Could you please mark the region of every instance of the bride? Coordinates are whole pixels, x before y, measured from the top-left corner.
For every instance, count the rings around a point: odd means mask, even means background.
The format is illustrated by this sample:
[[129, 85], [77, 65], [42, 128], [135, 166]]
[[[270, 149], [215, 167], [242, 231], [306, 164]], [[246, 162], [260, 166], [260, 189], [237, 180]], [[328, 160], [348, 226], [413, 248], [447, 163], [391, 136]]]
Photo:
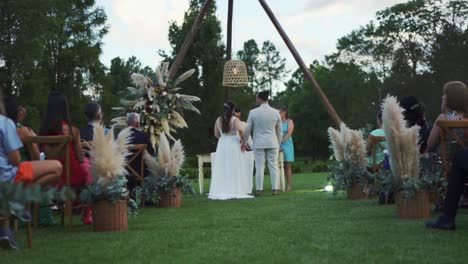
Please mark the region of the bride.
[[224, 105], [224, 111], [222, 116], [217, 119], [214, 130], [215, 136], [219, 139], [213, 165], [212, 177], [211, 181], [210, 190], [208, 198], [214, 200], [242, 199], [247, 198], [253, 198], [250, 194], [252, 190], [253, 171], [250, 162], [253, 161], [253, 154], [247, 152], [243, 153], [241, 149], [243, 137], [242, 122], [234, 116], [235, 107], [232, 102], [228, 101]]

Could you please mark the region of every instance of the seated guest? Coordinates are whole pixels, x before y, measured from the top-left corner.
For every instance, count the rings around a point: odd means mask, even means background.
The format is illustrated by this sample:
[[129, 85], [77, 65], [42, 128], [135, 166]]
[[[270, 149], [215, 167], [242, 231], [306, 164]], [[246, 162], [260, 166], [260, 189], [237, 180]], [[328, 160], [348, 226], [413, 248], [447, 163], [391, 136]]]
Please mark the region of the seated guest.
[[[387, 143], [385, 142], [381, 142], [377, 143], [377, 146], [374, 146], [372, 139], [374, 137], [385, 137], [385, 133], [383, 129], [382, 130], [383, 125], [382, 118], [382, 111], [379, 111], [377, 115], [377, 122], [378, 128], [374, 130], [370, 133], [367, 143], [368, 166], [368, 167], [372, 169], [372, 170], [377, 166], [383, 163], [383, 162], [385, 158], [385, 151], [387, 148]], [[374, 160], [373, 153], [372, 153], [374, 148], [376, 148], [376, 152], [375, 161]]]
[[[22, 122], [26, 115], [26, 110], [18, 105], [16, 98], [12, 96], [6, 96], [5, 99], [5, 108], [7, 117], [11, 119], [16, 125], [16, 130], [23, 145], [25, 145], [25, 138], [29, 136], [34, 136], [36, 135], [33, 130], [23, 125]], [[31, 157], [27, 149], [23, 147], [19, 150], [20, 152], [21, 161], [26, 161], [34, 159], [34, 160], [38, 160], [40, 156], [40, 152], [38, 147], [36, 144], [32, 144], [32, 149], [31, 149], [33, 157]]]
[[[466, 115], [468, 107], [468, 90], [467, 86], [463, 83], [458, 81], [455, 81], [444, 84], [443, 91], [441, 110], [442, 112], [437, 119], [436, 122], [440, 120], [452, 120], [450, 121], [468, 120]], [[440, 127], [434, 125], [429, 135], [427, 147], [426, 151], [430, 152], [435, 150], [435, 149], [439, 143], [440, 137]], [[465, 137], [463, 129], [462, 131], [460, 136]]]
[[[84, 113], [87, 119], [88, 123], [87, 125], [81, 128], [80, 129], [80, 136], [82, 140], [87, 141], [92, 141], [93, 139], [94, 125], [97, 124], [101, 124], [103, 116], [101, 107], [98, 103], [94, 102], [90, 102], [92, 103], [88, 103], [85, 107]], [[105, 133], [107, 134], [109, 129], [105, 129]]]
[[[82, 187], [91, 183], [91, 175], [89, 171], [89, 161], [82, 156], [83, 152], [81, 147], [79, 130], [73, 126], [70, 118], [68, 104], [66, 97], [60, 91], [52, 91], [49, 96], [45, 117], [39, 134], [42, 136], [52, 136], [63, 135], [72, 136], [72, 141], [70, 142], [69, 153], [68, 153], [70, 161], [70, 182], [73, 187]], [[82, 219], [85, 224], [92, 224], [91, 208], [89, 206], [84, 212]], [[65, 170], [61, 177], [62, 182], [66, 182]], [[65, 161], [65, 157], [61, 157], [60, 162], [64, 165]], [[45, 152], [47, 156], [47, 147], [46, 145]]]
[[[139, 114], [135, 113], [130, 113], [127, 117], [127, 123], [128, 127], [131, 127], [131, 134], [129, 142], [130, 145], [134, 145], [145, 144], [147, 147], [147, 151], [150, 155], [155, 156], [155, 152], [149, 136], [149, 135], [139, 130], [140, 126], [140, 118]], [[141, 172], [141, 157], [135, 159], [129, 165], [134, 171]], [[130, 175], [126, 178], [128, 178], [128, 189], [133, 190], [136, 186], [136, 178], [134, 175]], [[134, 154], [137, 151], [133, 151]]]
[[419, 136], [420, 153], [424, 153], [426, 149], [427, 145], [427, 141], [432, 127], [426, 120], [424, 105], [417, 100], [414, 96], [403, 97], [400, 102], [400, 106], [404, 109], [404, 117], [407, 122], [407, 127], [412, 127], [416, 125], [420, 127]]
[[455, 230], [455, 219], [461, 195], [464, 193], [465, 183], [468, 179], [468, 150], [464, 149], [459, 151], [456, 153], [452, 163], [452, 167], [449, 175], [448, 182], [446, 197], [445, 199], [444, 214], [434, 221], [427, 222], [426, 225], [427, 228], [431, 228], [449, 230]]
[[[20, 162], [20, 155], [19, 151], [23, 146], [23, 145], [16, 131], [16, 127], [13, 121], [7, 118], [5, 114], [3, 99], [0, 94], [0, 182], [13, 182], [17, 183], [22, 182], [26, 184], [38, 184], [44, 186], [53, 182], [57, 181], [62, 173], [62, 165], [57, 161], [50, 160], [44, 161], [38, 161]], [[5, 248], [10, 249], [18, 249], [14, 236], [9, 227], [9, 220], [0, 222], [0, 245]]]

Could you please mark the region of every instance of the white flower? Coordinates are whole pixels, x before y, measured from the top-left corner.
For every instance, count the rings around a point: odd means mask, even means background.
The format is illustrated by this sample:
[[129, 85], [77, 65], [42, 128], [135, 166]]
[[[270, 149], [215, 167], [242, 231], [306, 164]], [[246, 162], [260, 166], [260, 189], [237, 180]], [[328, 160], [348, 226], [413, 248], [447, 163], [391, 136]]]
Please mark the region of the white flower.
[[162, 95], [162, 96], [166, 96], [167, 94], [167, 92], [163, 92]]

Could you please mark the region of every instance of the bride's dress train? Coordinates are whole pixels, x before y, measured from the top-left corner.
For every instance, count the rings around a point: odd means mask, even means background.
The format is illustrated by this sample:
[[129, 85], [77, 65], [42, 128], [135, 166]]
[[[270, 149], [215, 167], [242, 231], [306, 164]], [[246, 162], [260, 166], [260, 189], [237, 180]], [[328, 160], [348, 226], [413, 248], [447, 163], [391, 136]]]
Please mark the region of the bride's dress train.
[[242, 153], [241, 148], [239, 135], [235, 129], [231, 129], [230, 134], [221, 134], [218, 143], [217, 149], [214, 157], [211, 182], [209, 195], [208, 198], [214, 200], [243, 199], [254, 197], [248, 194], [252, 192], [253, 178], [253, 154], [249, 152]]

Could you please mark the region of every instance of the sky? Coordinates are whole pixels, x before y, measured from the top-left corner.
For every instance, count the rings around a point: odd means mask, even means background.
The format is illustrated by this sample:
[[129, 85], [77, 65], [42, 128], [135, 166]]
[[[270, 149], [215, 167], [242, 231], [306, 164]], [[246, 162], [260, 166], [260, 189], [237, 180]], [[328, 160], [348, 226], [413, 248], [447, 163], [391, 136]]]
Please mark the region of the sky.
[[[374, 19], [377, 11], [401, 2], [406, 2], [406, 0], [266, 0], [306, 63], [310, 63], [314, 60], [323, 60], [325, 55], [333, 54], [338, 39]], [[161, 60], [157, 53], [158, 50], [169, 50], [168, 35], [169, 21], [175, 21], [180, 24], [183, 20], [185, 10], [187, 10], [189, 0], [97, 0], [97, 5], [103, 7], [108, 17], [109, 33], [103, 38], [104, 50], [100, 60], [109, 67], [111, 59], [118, 56], [126, 59], [134, 54], [145, 66], [155, 67]], [[244, 42], [250, 39], [255, 39], [259, 45], [266, 40], [272, 41], [280, 51], [282, 56], [286, 58], [288, 71], [297, 70], [297, 65], [285, 45], [260, 5], [257, 0], [234, 0], [233, 50], [236, 51], [242, 48]], [[217, 0], [217, 14], [222, 24], [224, 36], [225, 35], [227, 15], [227, 0]]]

